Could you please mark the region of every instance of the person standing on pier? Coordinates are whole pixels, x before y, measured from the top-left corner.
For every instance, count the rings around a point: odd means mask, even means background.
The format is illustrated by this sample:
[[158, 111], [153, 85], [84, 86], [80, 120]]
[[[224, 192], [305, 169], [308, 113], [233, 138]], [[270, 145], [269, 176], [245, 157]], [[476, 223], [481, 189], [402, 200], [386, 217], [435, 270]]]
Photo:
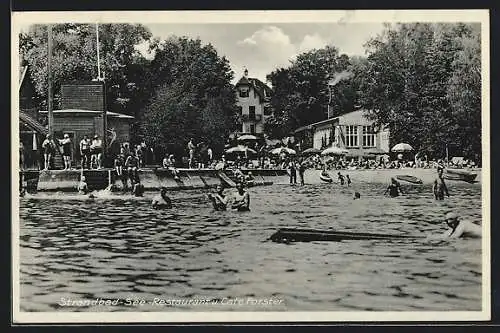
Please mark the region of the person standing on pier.
[[443, 174], [444, 167], [440, 165], [439, 165], [437, 169], [437, 177], [434, 181], [433, 188], [433, 193], [436, 200], [444, 200], [444, 197], [445, 193], [448, 197], [450, 196], [446, 185], [444, 181]]
[[62, 146], [62, 151], [64, 166], [64, 170], [70, 170], [71, 168], [71, 139], [69, 138], [69, 134], [65, 133], [67, 134], [64, 134], [64, 138], [59, 140], [59, 142]]
[[130, 180], [132, 189], [133, 187], [135, 182], [138, 177], [138, 160], [136, 156], [134, 154], [130, 153], [127, 158], [125, 162], [125, 166], [127, 170], [127, 175]]
[[103, 152], [102, 141], [96, 133], [92, 141], [91, 148], [90, 146], [92, 156], [92, 160], [91, 164], [97, 168], [98, 169], [102, 169], [102, 154]]
[[50, 167], [51, 162], [53, 155], [54, 157], [56, 147], [54, 142], [52, 139], [50, 134], [47, 134], [45, 139], [42, 144], [42, 148], [44, 151], [44, 170], [48, 170]]
[[90, 140], [87, 135], [84, 135], [83, 139], [81, 140], [79, 144], [81, 159], [81, 167], [82, 169], [86, 168], [89, 169], [91, 160], [91, 155], [90, 148], [91, 144]]
[[120, 154], [117, 155], [114, 161], [114, 165], [117, 176], [122, 182], [123, 191], [124, 190], [126, 190], [127, 186], [127, 181], [123, 173], [124, 160], [125, 154], [124, 156], [125, 150], [126, 149], [122, 148], [120, 149]]
[[193, 142], [193, 141], [192, 137], [188, 143], [187, 147], [189, 152], [189, 168], [193, 168], [194, 159], [195, 151], [195, 146]]

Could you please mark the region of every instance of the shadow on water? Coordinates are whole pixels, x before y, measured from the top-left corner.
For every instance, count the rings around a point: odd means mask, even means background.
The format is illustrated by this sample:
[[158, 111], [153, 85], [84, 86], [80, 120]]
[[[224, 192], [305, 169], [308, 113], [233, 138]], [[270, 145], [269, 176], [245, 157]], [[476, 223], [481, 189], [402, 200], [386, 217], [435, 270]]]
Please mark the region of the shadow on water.
[[[251, 188], [252, 211], [242, 214], [235, 212], [214, 212], [201, 191], [180, 192], [172, 195], [174, 208], [170, 210], [153, 210], [149, 205], [152, 192], [140, 199], [121, 197], [105, 200], [70, 200], [47, 198], [21, 198], [20, 222], [21, 262], [21, 308], [25, 311], [172, 311], [189, 309], [206, 311], [231, 310], [386, 310], [479, 310], [481, 306], [481, 242], [472, 240], [427, 243], [420, 241], [355, 241], [278, 244], [268, 241], [269, 236], [280, 227], [295, 227], [415, 235], [427, 234], [444, 231], [443, 216], [451, 208], [472, 222], [481, 220], [481, 194], [479, 185], [450, 185], [453, 196], [442, 202], [432, 200], [430, 186], [404, 185], [405, 196], [391, 199], [381, 195], [385, 188], [379, 184], [363, 184], [351, 189], [334, 184], [319, 184], [304, 186], [276, 186]], [[91, 299], [96, 297], [114, 299], [140, 299], [150, 301], [154, 299], [189, 298], [219, 300], [241, 298], [276, 297], [283, 300], [279, 305], [268, 306], [249, 304], [212, 306], [204, 305], [160, 306], [156, 304], [146, 304], [139, 307], [123, 303], [112, 307], [69, 306], [62, 300]], [[361, 193], [361, 200], [351, 200], [354, 189]]]

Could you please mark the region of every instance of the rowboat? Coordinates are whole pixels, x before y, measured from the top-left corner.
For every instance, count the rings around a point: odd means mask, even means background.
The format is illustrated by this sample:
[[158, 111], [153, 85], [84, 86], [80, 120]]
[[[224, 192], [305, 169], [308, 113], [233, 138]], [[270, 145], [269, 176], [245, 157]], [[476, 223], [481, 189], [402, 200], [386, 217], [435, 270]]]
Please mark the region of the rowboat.
[[408, 182], [414, 184], [423, 184], [423, 181], [419, 178], [414, 176], [408, 175], [398, 175], [397, 174], [396, 179]]
[[330, 183], [334, 181], [333, 180], [329, 175], [320, 174], [320, 178], [322, 181]]
[[443, 177], [446, 179], [451, 180], [463, 181], [467, 182], [472, 183], [474, 182], [476, 177], [477, 177], [477, 173], [466, 170], [460, 169], [451, 169], [447, 168]]
[[286, 228], [282, 228], [269, 237], [274, 242], [282, 243], [283, 242], [299, 242], [322, 241], [331, 241], [354, 240], [409, 240], [423, 238], [423, 236], [395, 235], [387, 234], [364, 233], [326, 230], [304, 229]]

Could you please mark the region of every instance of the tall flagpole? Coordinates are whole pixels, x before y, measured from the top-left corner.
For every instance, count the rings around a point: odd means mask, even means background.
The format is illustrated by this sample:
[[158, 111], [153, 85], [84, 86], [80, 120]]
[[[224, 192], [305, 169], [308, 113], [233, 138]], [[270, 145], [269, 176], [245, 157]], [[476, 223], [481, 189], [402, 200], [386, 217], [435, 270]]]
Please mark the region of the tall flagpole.
[[99, 31], [99, 26], [96, 22], [96, 43], [97, 57], [98, 81], [102, 82], [103, 96], [103, 108], [102, 112], [103, 124], [102, 136], [103, 148], [103, 159], [105, 159], [107, 154], [107, 98], [106, 94], [107, 90], [106, 87], [105, 78], [101, 77], [100, 62], [100, 54]]
[[53, 136], [53, 105], [52, 82], [52, 69], [51, 65], [52, 61], [52, 26], [50, 23], [48, 26], [48, 47], [47, 60], [48, 82], [48, 130], [50, 135]]

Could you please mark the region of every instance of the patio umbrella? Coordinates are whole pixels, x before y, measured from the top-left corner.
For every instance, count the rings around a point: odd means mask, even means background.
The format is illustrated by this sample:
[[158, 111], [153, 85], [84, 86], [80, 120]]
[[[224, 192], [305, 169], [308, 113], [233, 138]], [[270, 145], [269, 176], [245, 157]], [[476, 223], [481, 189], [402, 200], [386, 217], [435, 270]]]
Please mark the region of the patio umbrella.
[[413, 151], [413, 147], [410, 145], [406, 143], [399, 143], [392, 147], [391, 151], [394, 152], [406, 152]]
[[227, 154], [238, 153], [243, 153], [241, 154], [249, 153], [256, 154], [256, 151], [250, 148], [243, 146], [237, 146], [230, 148], [225, 151]]
[[271, 154], [279, 155], [280, 154], [284, 152], [284, 153], [292, 155], [296, 154], [296, 151], [290, 148], [284, 147], [279, 147], [270, 151]]
[[301, 154], [306, 155], [314, 154], [318, 154], [322, 152], [319, 149], [315, 148], [309, 148], [301, 152]]
[[328, 148], [327, 148], [321, 152], [321, 155], [344, 155], [349, 153], [349, 151], [348, 150], [337, 147], [330, 147]]
[[237, 138], [238, 141], [245, 141], [258, 140], [258, 138], [257, 137], [253, 135], [250, 135], [246, 134], [248, 135], [243, 135]]

